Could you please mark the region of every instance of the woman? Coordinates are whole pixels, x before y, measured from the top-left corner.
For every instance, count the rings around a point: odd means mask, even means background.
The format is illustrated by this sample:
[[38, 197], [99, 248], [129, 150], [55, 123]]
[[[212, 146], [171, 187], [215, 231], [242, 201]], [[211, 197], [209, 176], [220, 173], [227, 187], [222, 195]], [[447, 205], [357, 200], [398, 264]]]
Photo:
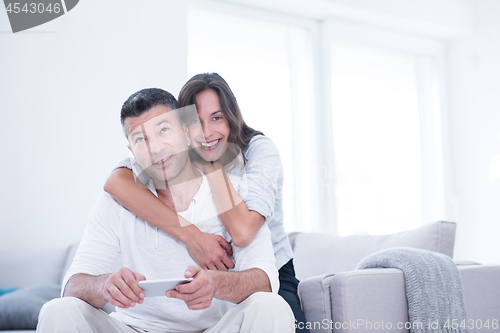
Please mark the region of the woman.
[[[192, 147], [199, 156], [192, 156], [192, 162], [206, 173], [221, 219], [235, 246], [243, 247], [249, 245], [262, 226], [266, 221], [271, 231], [277, 266], [279, 270], [280, 286], [279, 294], [288, 302], [298, 322], [305, 322], [297, 292], [298, 281], [295, 276], [292, 258], [293, 254], [283, 224], [282, 196], [283, 172], [279, 154], [273, 142], [262, 134], [245, 124], [235, 97], [225, 80], [216, 73], [207, 73], [194, 76], [184, 86], [179, 95], [179, 106], [196, 105], [203, 133], [190, 128]], [[194, 225], [182, 226], [187, 224], [178, 215], [147, 190], [136, 185], [131, 171], [124, 168], [118, 168], [111, 174], [104, 189], [123, 205], [140, 217], [172, 236], [185, 243], [190, 253], [202, 268], [223, 270], [234, 267], [224, 251], [231, 254], [231, 247], [222, 237], [201, 233]], [[216, 186], [222, 183], [226, 185], [227, 174], [221, 161], [235, 155], [230, 153], [227, 145], [239, 147], [243, 155], [248, 191], [243, 202], [232, 186], [230, 181], [226, 186]], [[220, 209], [223, 205], [223, 197], [227, 197], [228, 187], [233, 208], [226, 210]], [[208, 172], [217, 168], [221, 172]]]

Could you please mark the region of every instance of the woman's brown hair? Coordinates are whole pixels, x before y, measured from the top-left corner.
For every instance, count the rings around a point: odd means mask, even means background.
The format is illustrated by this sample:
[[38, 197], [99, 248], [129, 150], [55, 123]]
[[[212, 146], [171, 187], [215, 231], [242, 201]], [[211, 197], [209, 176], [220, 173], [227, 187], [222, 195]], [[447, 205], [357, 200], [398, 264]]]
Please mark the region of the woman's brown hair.
[[196, 104], [196, 95], [199, 93], [209, 89], [217, 93], [222, 110], [228, 121], [230, 130], [228, 138], [228, 142], [234, 143], [240, 148], [242, 153], [248, 148], [250, 140], [256, 135], [264, 135], [262, 132], [254, 130], [245, 123], [235, 97], [227, 82], [217, 73], [202, 73], [194, 76], [184, 85], [179, 94], [178, 103], [181, 108], [189, 105]]

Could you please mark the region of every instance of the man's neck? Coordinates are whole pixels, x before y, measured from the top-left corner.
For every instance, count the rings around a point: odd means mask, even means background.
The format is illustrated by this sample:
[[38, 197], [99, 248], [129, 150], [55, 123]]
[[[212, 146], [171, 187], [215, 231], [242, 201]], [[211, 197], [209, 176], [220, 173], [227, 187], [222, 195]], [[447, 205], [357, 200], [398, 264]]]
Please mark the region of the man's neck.
[[202, 175], [194, 165], [188, 160], [185, 167], [183, 169], [175, 179], [172, 179], [166, 184], [167, 188], [157, 189], [158, 198], [173, 210], [177, 212], [181, 212], [187, 210], [191, 201], [200, 188], [202, 181]]

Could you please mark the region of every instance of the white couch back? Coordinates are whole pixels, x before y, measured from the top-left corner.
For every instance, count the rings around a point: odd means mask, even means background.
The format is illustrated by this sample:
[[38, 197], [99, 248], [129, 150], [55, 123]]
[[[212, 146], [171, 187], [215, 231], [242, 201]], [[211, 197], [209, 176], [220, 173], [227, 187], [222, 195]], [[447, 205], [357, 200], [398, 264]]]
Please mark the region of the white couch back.
[[41, 250], [35, 250], [6, 253], [1, 253], [0, 258], [0, 288], [21, 287], [50, 284], [57, 284], [61, 283], [61, 275], [68, 256], [69, 247], [59, 248]]
[[[388, 235], [358, 235], [343, 237], [317, 233], [295, 233], [289, 235], [294, 253], [294, 263], [297, 279], [302, 280], [315, 276], [353, 270], [364, 257], [386, 248], [403, 246], [428, 250], [443, 253], [453, 258], [456, 223], [439, 221], [409, 231]], [[72, 246], [64, 248], [39, 251], [8, 253], [2, 253], [0, 257], [0, 288], [21, 287], [49, 284], [61, 284], [64, 273], [68, 270], [77, 248], [78, 244], [73, 244]]]
[[288, 235], [294, 252], [294, 263], [297, 279], [302, 280], [315, 276], [353, 270], [364, 257], [381, 250], [392, 247], [408, 247], [428, 250], [445, 254], [452, 258], [455, 238], [456, 223], [439, 221], [412, 230], [388, 235], [356, 235], [343, 237], [317, 233], [296, 233]]

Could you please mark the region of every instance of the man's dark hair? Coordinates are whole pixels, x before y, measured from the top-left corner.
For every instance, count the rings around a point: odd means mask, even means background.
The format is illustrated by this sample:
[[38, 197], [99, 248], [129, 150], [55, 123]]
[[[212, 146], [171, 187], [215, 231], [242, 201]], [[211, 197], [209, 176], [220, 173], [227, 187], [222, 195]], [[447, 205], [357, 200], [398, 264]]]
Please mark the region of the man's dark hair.
[[[143, 89], [131, 95], [124, 103], [121, 109], [121, 114], [120, 119], [125, 135], [126, 135], [125, 125], [124, 127], [125, 120], [129, 117], [137, 117], [148, 111], [152, 108], [159, 105], [163, 105], [171, 109], [172, 111], [178, 109], [178, 102], [174, 96], [165, 90], [157, 88], [146, 88], [148, 89]], [[175, 113], [180, 121], [176, 111]]]

